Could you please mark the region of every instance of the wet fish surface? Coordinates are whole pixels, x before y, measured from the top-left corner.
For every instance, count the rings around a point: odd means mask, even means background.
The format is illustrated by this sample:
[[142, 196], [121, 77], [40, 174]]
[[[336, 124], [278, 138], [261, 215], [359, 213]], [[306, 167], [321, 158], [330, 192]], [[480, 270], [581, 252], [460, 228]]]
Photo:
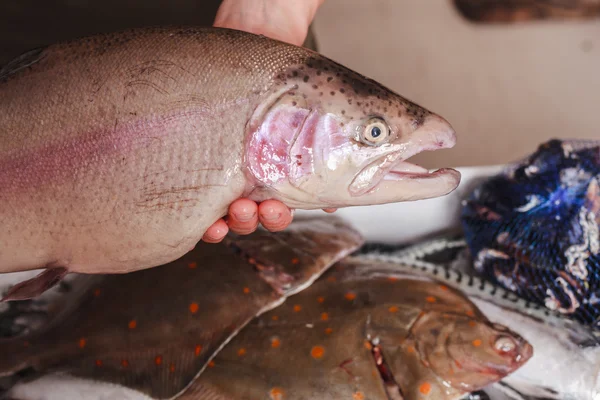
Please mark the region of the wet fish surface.
[[0, 69], [0, 265], [3, 271], [49, 268], [48, 272], [12, 298], [22, 299], [47, 289], [69, 272], [91, 272], [122, 273], [166, 264], [190, 252], [209, 226], [226, 214], [229, 204], [243, 196], [256, 201], [276, 198], [292, 208], [311, 209], [377, 204], [421, 199], [449, 194], [459, 183], [459, 172], [447, 168], [432, 172], [405, 161], [419, 152], [449, 148], [455, 144], [455, 132], [446, 120], [371, 80], [311, 50], [240, 31], [216, 28], [169, 27], [140, 29], [89, 37], [30, 51]]
[[251, 398], [272, 399], [370, 399], [375, 400], [458, 399], [501, 379], [519, 368], [529, 360], [533, 351], [529, 343], [503, 326], [491, 322], [461, 293], [433, 280], [407, 274], [393, 264], [348, 257], [331, 268], [309, 288], [290, 298], [285, 304], [258, 317], [235, 337], [215, 358], [212, 368], [208, 368], [181, 398], [187, 400], [208, 399], [238, 400]]
[[[44, 387], [43, 380], [55, 371], [92, 381], [114, 383], [154, 398], [209, 399], [303, 399], [307, 398], [418, 399], [424, 397], [453, 400], [505, 377], [526, 363], [533, 353], [530, 344], [515, 333], [488, 320], [463, 294], [434, 280], [405, 272], [396, 265], [345, 257], [362, 243], [346, 224], [318, 218], [303, 224], [294, 220], [291, 232], [253, 234], [234, 243], [241, 255], [226, 255], [227, 244], [214, 245], [209, 259], [198, 252], [176, 264], [122, 275], [103, 276], [101, 284], [90, 286], [88, 298], [80, 301], [76, 311], [65, 317], [47, 321], [48, 329], [39, 329], [4, 343], [1, 350], [10, 356], [1, 369], [7, 376], [23, 370], [9, 396], [28, 400], [28, 380], [42, 377], [31, 384]], [[285, 266], [285, 271], [296, 271], [299, 278], [283, 294], [273, 295], [273, 288], [281, 288], [286, 276], [272, 266]], [[259, 294], [266, 281], [269, 296]], [[248, 324], [243, 323], [249, 315], [258, 316]], [[213, 263], [227, 263], [223, 268], [214, 268]], [[51, 397], [51, 386], [46, 386], [45, 393]]]
[[[159, 398], [171, 398], [185, 389], [221, 348], [253, 317], [278, 305], [288, 296], [306, 287], [334, 262], [358, 248], [363, 240], [353, 228], [335, 218], [299, 219], [293, 222], [287, 231], [274, 234], [261, 230], [251, 235], [230, 239], [228, 244], [213, 245], [201, 243], [196, 250], [173, 263], [157, 268], [116, 275], [79, 275], [70, 281], [73, 289], [64, 298], [45, 307], [49, 315], [42, 327], [0, 341], [0, 376], [13, 376], [20, 373], [34, 377], [40, 373], [59, 372], [110, 383], [116, 383]], [[35, 316], [45, 308], [36, 306], [34, 302], [30, 315]], [[54, 312], [66, 304], [70, 306], [68, 312]], [[78, 289], [78, 280], [83, 280], [83, 289]], [[21, 319], [27, 320], [27, 312], [21, 312]]]
[[361, 249], [360, 256], [369, 260], [394, 263], [400, 271], [406, 268], [423, 277], [431, 277], [464, 293], [488, 318], [506, 326], [520, 335], [534, 347], [534, 353], [531, 359], [523, 366], [497, 384], [484, 389], [484, 394], [492, 400], [538, 400], [542, 399], [571, 400], [600, 400], [600, 336], [590, 327], [568, 318], [559, 312], [550, 310], [538, 303], [521, 298], [517, 294], [502, 286], [496, 284], [475, 269], [468, 245], [462, 232], [447, 234], [409, 246], [395, 247], [391, 245], [369, 244]]

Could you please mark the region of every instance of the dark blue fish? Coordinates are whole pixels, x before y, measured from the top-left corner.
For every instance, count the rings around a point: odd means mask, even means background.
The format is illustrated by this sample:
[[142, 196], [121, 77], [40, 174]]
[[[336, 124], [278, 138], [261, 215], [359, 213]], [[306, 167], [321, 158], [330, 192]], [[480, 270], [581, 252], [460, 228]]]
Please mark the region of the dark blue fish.
[[516, 164], [501, 174], [488, 180], [474, 190], [464, 205], [462, 212], [462, 224], [467, 242], [474, 260], [475, 269], [485, 277], [513, 292], [525, 300], [537, 302], [596, 329], [600, 329], [600, 241], [599, 234], [600, 212], [600, 141], [581, 142], [552, 140], [541, 145], [538, 150], [524, 161]]

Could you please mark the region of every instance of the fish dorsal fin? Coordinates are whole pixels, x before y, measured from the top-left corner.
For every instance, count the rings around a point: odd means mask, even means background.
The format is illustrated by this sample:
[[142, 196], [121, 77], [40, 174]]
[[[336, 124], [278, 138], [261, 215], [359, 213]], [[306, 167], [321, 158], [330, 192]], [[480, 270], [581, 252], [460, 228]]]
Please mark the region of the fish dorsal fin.
[[[339, 220], [318, 218], [310, 220], [297, 219], [285, 232], [273, 233], [261, 230], [243, 237], [229, 236], [228, 243], [214, 244], [200, 243], [195, 249], [180, 259], [166, 265], [126, 274], [107, 275], [80, 298], [77, 308], [48, 329], [35, 335], [7, 343], [0, 342], [0, 375], [30, 369], [42, 374], [60, 371], [77, 377], [122, 385], [158, 399], [173, 398], [186, 389], [227, 342], [253, 318], [282, 303], [290, 292], [304, 288], [331, 265], [360, 246], [362, 240], [356, 231]], [[290, 285], [279, 291], [282, 279]], [[272, 271], [267, 280], [264, 271]]]

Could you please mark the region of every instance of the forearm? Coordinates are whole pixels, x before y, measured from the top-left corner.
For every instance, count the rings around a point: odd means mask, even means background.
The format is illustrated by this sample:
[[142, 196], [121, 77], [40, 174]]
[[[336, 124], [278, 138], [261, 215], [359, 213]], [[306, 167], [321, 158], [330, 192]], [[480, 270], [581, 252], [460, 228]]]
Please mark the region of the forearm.
[[267, 36], [273, 38], [298, 45], [302, 45], [306, 37], [309, 25], [313, 20], [318, 9], [325, 0], [224, 0], [219, 9], [213, 26], [238, 29]]

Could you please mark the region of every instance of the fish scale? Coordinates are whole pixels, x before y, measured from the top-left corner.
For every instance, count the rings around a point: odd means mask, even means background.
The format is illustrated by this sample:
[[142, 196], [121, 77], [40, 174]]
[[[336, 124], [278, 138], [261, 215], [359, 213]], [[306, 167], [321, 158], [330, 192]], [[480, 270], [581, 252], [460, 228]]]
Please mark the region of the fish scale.
[[[0, 361], [0, 375], [7, 375], [26, 369], [36, 372], [57, 371], [127, 386], [161, 399], [171, 398], [183, 390], [206, 365], [218, 350], [253, 317], [281, 303], [284, 298], [310, 282], [332, 263], [357, 248], [363, 242], [355, 230], [334, 218], [326, 221], [303, 220], [295, 221], [290, 229], [277, 235], [264, 231], [249, 236], [230, 239], [236, 246], [202, 244], [194, 251], [174, 263], [160, 267], [123, 275], [102, 275], [83, 297], [72, 299], [78, 303], [73, 312], [49, 323], [46, 329], [37, 330], [26, 336], [0, 342], [0, 353], [5, 354]], [[253, 246], [264, 248], [257, 260], [291, 279], [283, 292], [261, 277], [261, 273], [238, 249]]]
[[379, 84], [311, 50], [245, 32], [220, 28], [160, 27], [131, 30], [82, 38], [32, 51], [3, 67], [0, 76], [0, 266], [2, 272], [47, 268], [52, 270], [15, 288], [4, 300], [33, 298], [68, 272], [91, 273], [122, 273], [158, 266], [178, 259], [191, 250], [211, 225], [227, 214], [231, 203], [243, 196], [257, 202], [273, 198], [292, 208], [313, 209], [368, 205], [435, 197], [455, 190], [461, 174], [449, 168], [431, 172], [405, 161], [417, 153], [453, 147], [457, 138], [448, 121]]
[[[499, 379], [523, 365], [531, 355], [531, 346], [515, 333], [489, 321], [463, 294], [432, 279], [409, 273], [398, 265], [348, 257], [362, 242], [356, 231], [333, 217], [294, 221], [288, 230], [274, 234], [262, 231], [234, 240], [235, 245], [209, 245], [211, 257], [194, 253], [177, 263], [124, 275], [133, 277], [125, 283], [122, 275], [104, 277], [105, 289], [90, 288], [90, 296], [108, 296], [102, 304], [103, 316], [89, 300], [78, 303], [74, 314], [51, 324], [48, 330], [39, 330], [5, 343], [2, 351], [9, 354], [9, 369], [3, 369], [5, 375], [27, 368], [43, 377], [58, 371], [93, 380], [119, 384], [157, 398], [236, 400], [255, 398], [275, 400], [332, 399], [345, 398], [356, 400], [402, 398], [406, 400], [429, 398], [453, 400]], [[139, 316], [133, 325], [127, 310], [152, 311], [151, 322]], [[268, 300], [259, 295], [255, 305], [249, 300], [258, 287], [265, 287]], [[15, 395], [27, 390], [27, 382], [14, 386]], [[72, 357], [72, 351], [82, 345], [85, 357]], [[29, 343], [30, 351], [24, 354], [15, 344]], [[193, 294], [198, 306], [190, 307], [188, 294]], [[209, 307], [216, 298], [221, 300], [221, 308]], [[84, 343], [80, 342], [82, 329], [88, 334]], [[290, 281], [289, 276], [295, 277], [293, 286], [281, 285]], [[498, 350], [501, 343], [509, 346], [506, 351]], [[189, 357], [199, 361], [188, 366]], [[121, 294], [132, 304], [123, 304]], [[160, 291], [160, 287], [169, 288], [168, 293]], [[175, 287], [180, 295], [172, 295]]]
[[[350, 257], [339, 262], [307, 289], [289, 298], [286, 303], [256, 318], [234, 337], [214, 359], [214, 366], [205, 370], [181, 398], [187, 400], [196, 400], [209, 395], [228, 400], [255, 398], [284, 399], [373, 399], [390, 400], [390, 391], [402, 392], [405, 400], [423, 398], [423, 392], [431, 399], [457, 399], [463, 396], [467, 387], [487, 384], [494, 380], [493, 374], [480, 376], [472, 371], [447, 388], [451, 375], [433, 372], [422, 364], [428, 362], [417, 349], [427, 341], [428, 332], [413, 331], [425, 315], [433, 315], [432, 319], [449, 324], [461, 316], [480, 321], [487, 321], [483, 314], [459, 292], [445, 287], [434, 281], [407, 274], [393, 264], [366, 262]], [[394, 382], [385, 382], [373, 352], [374, 346], [378, 347], [391, 367]], [[527, 353], [527, 344], [523, 343], [523, 354]]]
[[475, 271], [467, 243], [461, 233], [445, 235], [412, 245], [394, 247], [387, 245], [371, 244], [360, 249], [360, 258], [374, 262], [394, 263], [398, 269], [435, 279], [464, 293], [491, 319], [501, 323], [520, 333], [534, 348], [534, 355], [527, 364], [495, 385], [484, 389], [493, 400], [507, 398], [515, 400], [534, 399], [580, 400], [600, 398], [600, 378], [597, 367], [600, 363], [600, 350], [598, 332], [556, 311], [550, 310], [538, 303], [521, 297], [502, 286], [497, 285]]

